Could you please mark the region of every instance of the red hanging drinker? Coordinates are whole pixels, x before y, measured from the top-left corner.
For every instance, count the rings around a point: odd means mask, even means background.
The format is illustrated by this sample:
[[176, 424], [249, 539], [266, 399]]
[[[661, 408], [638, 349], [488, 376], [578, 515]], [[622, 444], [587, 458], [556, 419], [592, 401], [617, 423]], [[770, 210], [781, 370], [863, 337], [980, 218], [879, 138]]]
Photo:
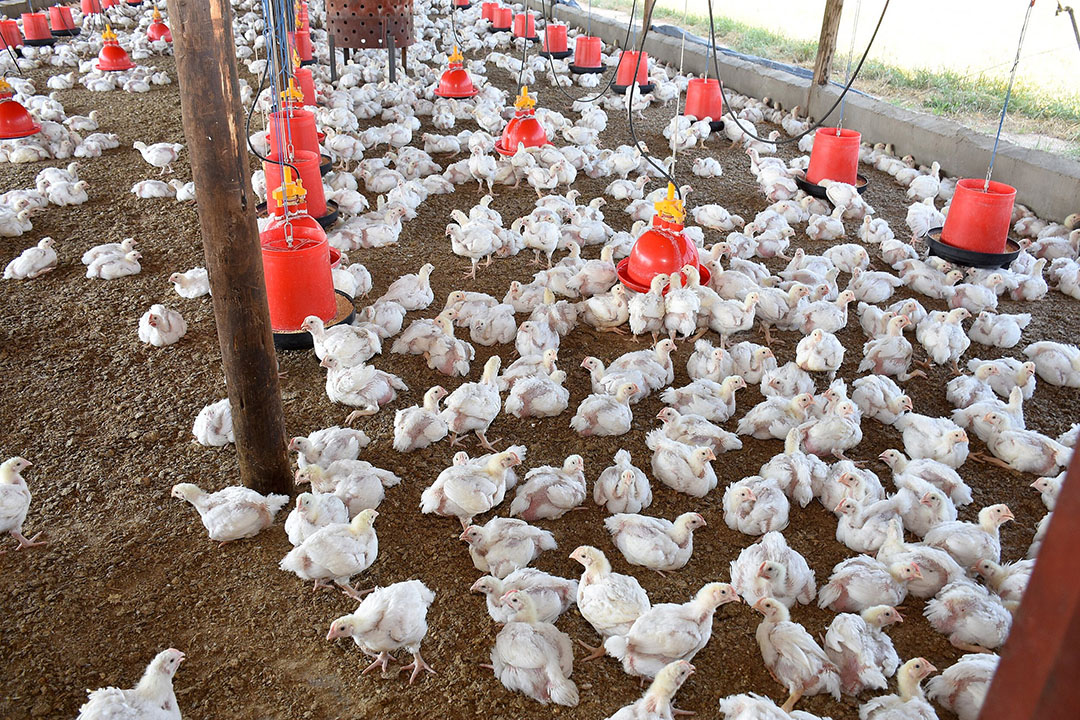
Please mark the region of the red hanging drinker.
[[535, 98], [529, 95], [527, 86], [523, 86], [521, 93], [515, 101], [516, 114], [509, 122], [495, 146], [496, 151], [502, 155], [509, 156], [515, 153], [519, 144], [529, 147], [539, 147], [544, 145], [551, 144], [544, 128], [535, 117]]

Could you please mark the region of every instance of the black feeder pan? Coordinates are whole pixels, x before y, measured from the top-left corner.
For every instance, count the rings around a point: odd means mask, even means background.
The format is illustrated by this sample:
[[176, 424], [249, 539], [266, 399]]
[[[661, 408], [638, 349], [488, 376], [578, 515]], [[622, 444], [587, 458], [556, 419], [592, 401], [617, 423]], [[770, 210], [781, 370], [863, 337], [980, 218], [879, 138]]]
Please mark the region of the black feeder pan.
[[[650, 93], [655, 88], [655, 84], [650, 83], [645, 85], [638, 85], [638, 91], [642, 94]], [[612, 89], [619, 94], [625, 94], [626, 90], [631, 86], [625, 85], [613, 84]]]
[[556, 52], [540, 51], [539, 55], [546, 58], [563, 59], [574, 54], [572, 50], [565, 50]]
[[[282, 351], [303, 350], [313, 348], [313, 338], [305, 329], [294, 331], [273, 331], [273, 340], [276, 349]], [[327, 328], [352, 322], [355, 317], [355, 309], [352, 298], [343, 292], [335, 289], [337, 308], [334, 319], [324, 324]]]
[[81, 35], [81, 28], [75, 28], [69, 29], [52, 30], [51, 33], [54, 37], [75, 37]]
[[[797, 187], [809, 195], [818, 198], [827, 199], [827, 190], [824, 186], [814, 183], [809, 182], [806, 178], [805, 171], [798, 171], [794, 177]], [[855, 186], [858, 193], [863, 194], [868, 186], [869, 182], [867, 177], [861, 174], [857, 174], [857, 178]]]
[[54, 45], [57, 41], [57, 37], [51, 35], [50, 37], [37, 39], [24, 39], [24, 44], [30, 46], [38, 47]]
[[320, 175], [324, 176], [331, 172], [333, 168], [333, 160], [329, 155], [323, 154], [320, 157]]
[[595, 67], [584, 67], [574, 64], [570, 64], [569, 69], [572, 73], [579, 74], [598, 74], [604, 72], [606, 68], [603, 65]]
[[1006, 253], [985, 253], [973, 251], [947, 244], [941, 241], [942, 227], [936, 227], [929, 230], [924, 239], [928, 244], [930, 254], [940, 257], [954, 264], [983, 269], [994, 269], [1007, 267], [1014, 261], [1021, 251], [1020, 245], [1012, 239], [1006, 239]]

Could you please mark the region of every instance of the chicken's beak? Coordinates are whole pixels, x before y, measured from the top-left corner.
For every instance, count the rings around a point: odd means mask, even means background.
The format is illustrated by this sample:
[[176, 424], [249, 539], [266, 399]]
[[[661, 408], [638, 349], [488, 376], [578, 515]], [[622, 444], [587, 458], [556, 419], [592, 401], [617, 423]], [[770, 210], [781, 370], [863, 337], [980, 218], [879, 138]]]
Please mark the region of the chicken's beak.
[[329, 358], [326, 358], [320, 362], [320, 367], [328, 368], [329, 366], [328, 361], [329, 363]]
[[28, 467], [33, 467], [34, 465], [33, 463], [27, 460], [25, 462], [25, 466]]
[[902, 623], [904, 622], [904, 618], [902, 614], [897, 609], [896, 611], [894, 607], [894, 610], [896, 614], [899, 619], [898, 622]]
[[928, 662], [927, 663], [927, 668], [928, 672], [937, 672], [937, 668]]
[[467, 535], [469, 531], [469, 528], [467, 528], [459, 535], [458, 539], [461, 540], [467, 540]]
[[928, 491], [920, 498], [919, 503], [928, 506], [932, 505], [931, 495]]
[[753, 605], [753, 609], [764, 614], [764, 598], [760, 599]]
[[1013, 514], [1011, 510], [1006, 509], [1005, 513], [1003, 514], [1003, 518], [1006, 520], [1015, 520], [1014, 514]]
[[332, 626], [328, 632], [326, 638], [327, 641], [333, 640], [338, 637], [336, 629]]
[[1033, 482], [1028, 486], [1034, 488], [1038, 489], [1038, 486], [1041, 480], [1041, 477], [1040, 479]]

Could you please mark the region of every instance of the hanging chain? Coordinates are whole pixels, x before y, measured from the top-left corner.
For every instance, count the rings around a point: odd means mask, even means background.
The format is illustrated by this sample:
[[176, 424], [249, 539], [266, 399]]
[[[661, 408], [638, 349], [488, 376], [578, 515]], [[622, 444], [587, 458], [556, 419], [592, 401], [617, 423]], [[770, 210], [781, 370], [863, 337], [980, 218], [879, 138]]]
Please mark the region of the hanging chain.
[[[852, 70], [852, 64], [855, 48], [855, 43], [859, 22], [862, 0], [857, 0], [856, 7], [851, 34], [847, 64], [845, 75], [845, 87], [849, 84]], [[835, 135], [840, 136], [843, 125], [846, 100], [846, 93], [841, 99], [840, 112]]]
[[[676, 98], [675, 117], [671, 141], [672, 159], [670, 171], [674, 174], [674, 169], [676, 162], [677, 150], [678, 130], [679, 124], [677, 119], [680, 114], [679, 110], [683, 91], [679, 90]], [[682, 40], [680, 52], [679, 75], [683, 76], [685, 46], [686, 42], [688, 11], [688, 0], [684, 0], [684, 12], [682, 32]]]
[[1001, 113], [990, 160], [984, 182], [983, 192], [989, 192], [989, 186], [1007, 110], [1021, 55], [1023, 45], [1029, 21], [1035, 0], [1030, 0], [1025, 16], [1021, 31], [1016, 54], [1010, 75], [1009, 82]]

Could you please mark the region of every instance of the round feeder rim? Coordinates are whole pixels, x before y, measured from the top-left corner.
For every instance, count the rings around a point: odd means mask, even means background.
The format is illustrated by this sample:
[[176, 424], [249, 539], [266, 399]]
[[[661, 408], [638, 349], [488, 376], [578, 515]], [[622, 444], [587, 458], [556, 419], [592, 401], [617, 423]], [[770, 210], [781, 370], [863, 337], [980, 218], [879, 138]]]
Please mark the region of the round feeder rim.
[[579, 74], [596, 74], [604, 72], [606, 68], [602, 65], [594, 67], [585, 67], [574, 64], [570, 64], [569, 68], [572, 73]]
[[954, 263], [966, 266], [987, 269], [1003, 268], [1009, 266], [1021, 251], [1020, 245], [1010, 238], [1005, 239], [1007, 251], [1003, 253], [984, 253], [957, 247], [946, 243], [941, 240], [942, 227], [935, 227], [930, 229], [924, 237], [932, 254]]
[[[313, 338], [306, 330], [301, 329], [296, 331], [273, 331], [273, 337], [275, 348], [284, 351], [309, 349], [313, 347]], [[352, 298], [340, 290], [334, 289], [337, 308], [334, 318], [324, 324], [327, 328], [352, 322], [355, 317], [355, 309]]]
[[[819, 184], [809, 182], [806, 178], [805, 171], [800, 170], [796, 172], [794, 179], [798, 188], [810, 195], [817, 198], [827, 198], [827, 189]], [[860, 173], [857, 172], [856, 189], [859, 194], [863, 194], [868, 186], [869, 182], [868, 178]]]
[[309, 60], [302, 60], [300, 64], [302, 66], [308, 66], [312, 65], [317, 64], [317, 61], [313, 58]]
[[467, 94], [456, 94], [454, 95], [441, 93], [437, 86], [435, 90], [433, 91], [436, 96], [444, 98], [463, 99], [474, 97], [479, 94], [480, 90], [474, 85], [472, 92]]
[[514, 39], [523, 39], [529, 42], [536, 42], [540, 39], [538, 35], [528, 36], [522, 36], [514, 35]]
[[36, 47], [45, 46], [50, 46], [56, 43], [57, 39], [56, 37], [51, 36], [47, 38], [35, 39], [24, 39], [23, 44]]
[[563, 59], [572, 55], [573, 55], [574, 51], [567, 49], [569, 50], [552, 52], [540, 50], [539, 55], [546, 58]]
[[[638, 85], [639, 93], [646, 94], [650, 92], [655, 88], [655, 84], [651, 83], [644, 85]], [[629, 87], [629, 85], [625, 85], [613, 84], [612, 87], [618, 94], [624, 94]]]
[[325, 203], [327, 207], [327, 213], [324, 215], [315, 219], [324, 230], [332, 226], [339, 219], [339, 207], [337, 202], [332, 200], [327, 199]]
[[326, 154], [320, 154], [320, 175], [324, 176], [333, 170], [333, 161], [332, 157]]
[[14, 135], [4, 135], [0, 134], [0, 140], [7, 140], [18, 139], [32, 136], [40, 132], [41, 128], [40, 124], [34, 122], [33, 125], [34, 129], [26, 133]]
[[459, 9], [463, 10], [468, 9], [472, 7], [472, 3], [467, 3], [463, 5], [454, 5], [454, 9]]
[[504, 28], [497, 28], [492, 25], [489, 29], [489, 33], [506, 32], [511, 32], [511, 25]]
[[[617, 275], [621, 284], [628, 289], [635, 292], [643, 294], [648, 292], [650, 288], [648, 285], [643, 286], [639, 284], [631, 278], [628, 273], [628, 267], [629, 257], [626, 257], [617, 263]], [[700, 284], [707, 285], [711, 278], [711, 272], [706, 266], [699, 263], [698, 267], [699, 275]], [[665, 287], [662, 293], [666, 295], [669, 288]]]
[[[516, 152], [516, 147], [512, 150], [506, 149], [501, 143], [502, 138], [500, 137], [495, 144], [495, 149], [500, 155], [507, 156], [513, 156]], [[525, 147], [541, 147], [554, 144], [549, 140], [548, 140], [540, 145], [530, 146]]]
[[52, 30], [51, 33], [54, 37], [75, 37], [81, 35], [81, 28], [75, 28], [69, 29]]

